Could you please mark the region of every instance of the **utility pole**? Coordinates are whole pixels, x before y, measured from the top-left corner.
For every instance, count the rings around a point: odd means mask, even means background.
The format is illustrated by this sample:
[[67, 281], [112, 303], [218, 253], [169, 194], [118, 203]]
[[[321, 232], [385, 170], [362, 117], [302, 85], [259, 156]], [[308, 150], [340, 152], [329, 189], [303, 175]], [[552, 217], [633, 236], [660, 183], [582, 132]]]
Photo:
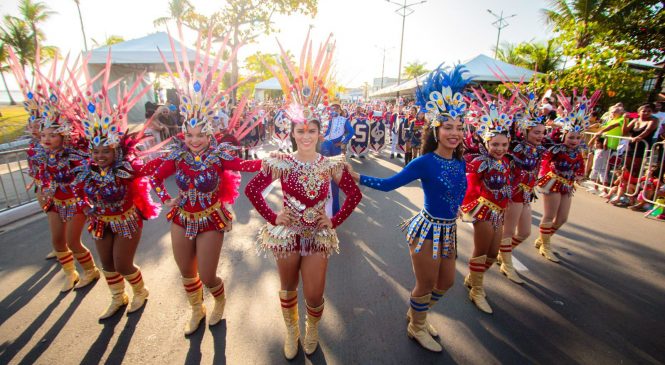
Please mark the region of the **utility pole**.
[[509, 16], [505, 17], [503, 15], [503, 10], [502, 10], [500, 15], [498, 15], [488, 8], [487, 11], [491, 14], [497, 19], [496, 21], [491, 24], [498, 29], [497, 39], [496, 43], [495, 52], [494, 58], [497, 59], [499, 43], [500, 35], [502, 29], [510, 25], [509, 24], [509, 23], [505, 20], [516, 16], [518, 14], [513, 14]]
[[383, 51], [382, 65], [382, 69], [380, 86], [381, 90], [384, 86], [384, 82], [385, 60], [387, 50], [394, 48], [392, 47], [384, 47], [386, 46], [380, 47], [376, 45], [375, 46], [375, 47]]
[[[405, 21], [406, 17], [414, 13], [416, 11], [411, 8], [414, 6], [420, 5], [428, 1], [426, 0], [418, 1], [407, 5], [407, 0], [404, 0], [403, 4], [390, 0], [386, 0], [387, 2], [400, 6], [395, 11], [398, 15], [402, 16], [402, 20], [401, 40], [400, 47], [399, 66], [397, 80], [397, 85], [401, 84], [401, 73], [402, 63], [403, 45], [404, 35]], [[399, 97], [399, 92], [397, 92], [397, 97]]]

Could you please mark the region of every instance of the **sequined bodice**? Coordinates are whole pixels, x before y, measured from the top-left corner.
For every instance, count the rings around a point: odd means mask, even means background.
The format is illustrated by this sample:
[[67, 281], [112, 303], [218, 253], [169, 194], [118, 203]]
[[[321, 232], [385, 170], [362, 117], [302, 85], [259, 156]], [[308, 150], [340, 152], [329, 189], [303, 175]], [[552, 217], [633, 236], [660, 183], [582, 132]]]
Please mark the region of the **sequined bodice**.
[[510, 173], [509, 164], [506, 156], [499, 161], [488, 155], [482, 154], [472, 161], [471, 165], [477, 172], [480, 178], [481, 188], [480, 195], [491, 200], [495, 203], [500, 204], [510, 198], [512, 190], [510, 183]]
[[552, 164], [556, 174], [568, 179], [573, 179], [577, 171], [581, 168], [583, 161], [579, 156], [580, 154], [579, 149], [570, 149], [562, 147], [560, 151], [556, 152], [552, 160]]
[[512, 152], [514, 164], [520, 169], [530, 173], [536, 170], [538, 166], [540, 159], [541, 154], [541, 150], [535, 146], [525, 142], [521, 142], [515, 146]]
[[91, 180], [85, 184], [84, 190], [89, 200], [93, 201], [96, 204], [117, 204], [123, 202], [127, 192], [127, 188], [124, 184], [110, 183], [101, 183]]
[[202, 193], [210, 193], [216, 190], [219, 184], [219, 177], [216, 171], [212, 168], [208, 168], [193, 175], [195, 176], [190, 176], [191, 171], [181, 170], [180, 169], [176, 172], [175, 177], [176, 182], [179, 188], [184, 191], [194, 189]]

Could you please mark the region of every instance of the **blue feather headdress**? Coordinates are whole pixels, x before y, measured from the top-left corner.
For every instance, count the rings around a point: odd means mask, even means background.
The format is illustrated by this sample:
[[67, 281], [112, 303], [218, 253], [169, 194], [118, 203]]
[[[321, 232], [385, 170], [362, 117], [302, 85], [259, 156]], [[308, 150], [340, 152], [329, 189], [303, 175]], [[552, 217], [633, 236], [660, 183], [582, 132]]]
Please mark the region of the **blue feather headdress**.
[[426, 113], [430, 121], [430, 127], [434, 128], [440, 126], [442, 122], [459, 118], [463, 118], [467, 110], [467, 105], [462, 94], [463, 89], [469, 84], [472, 78], [465, 78], [465, 75], [468, 71], [464, 65], [456, 65], [450, 71], [442, 65], [428, 74], [422, 86], [417, 87], [416, 94], [416, 102], [419, 106], [421, 111]]

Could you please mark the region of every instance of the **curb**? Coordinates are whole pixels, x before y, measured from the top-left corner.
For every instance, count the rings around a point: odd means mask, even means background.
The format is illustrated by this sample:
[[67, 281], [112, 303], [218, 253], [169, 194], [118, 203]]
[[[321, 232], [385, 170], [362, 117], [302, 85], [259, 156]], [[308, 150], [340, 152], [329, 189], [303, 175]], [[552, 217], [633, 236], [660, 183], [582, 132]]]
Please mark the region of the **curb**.
[[33, 201], [33, 202], [16, 207], [5, 211], [0, 213], [0, 229], [10, 224], [35, 214], [41, 211], [41, 209], [37, 201]]

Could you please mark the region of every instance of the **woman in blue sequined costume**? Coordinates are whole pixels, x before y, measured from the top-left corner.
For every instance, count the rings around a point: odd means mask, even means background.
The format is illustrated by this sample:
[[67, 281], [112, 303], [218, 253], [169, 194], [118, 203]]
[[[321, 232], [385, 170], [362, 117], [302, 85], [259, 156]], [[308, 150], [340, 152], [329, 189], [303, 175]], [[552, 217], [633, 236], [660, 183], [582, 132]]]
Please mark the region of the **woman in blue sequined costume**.
[[440, 67], [431, 73], [422, 87], [417, 92], [418, 104], [427, 111], [428, 127], [424, 133], [421, 151], [422, 156], [412, 161], [400, 172], [392, 177], [383, 179], [363, 175], [353, 174], [361, 184], [382, 191], [391, 191], [420, 178], [424, 194], [424, 207], [418, 214], [402, 223], [402, 228], [406, 232], [416, 283], [411, 293], [410, 306], [406, 316], [409, 321], [407, 329], [408, 336], [415, 339], [425, 348], [435, 352], [443, 351], [441, 345], [433, 337], [439, 334], [427, 321], [427, 312], [454, 283], [456, 250], [456, 218], [466, 191], [465, 162], [462, 158], [463, 122], [463, 115], [466, 110], [466, 105], [460, 92], [469, 81], [462, 76], [466, 70], [461, 66], [457, 66], [450, 73], [446, 72]]

